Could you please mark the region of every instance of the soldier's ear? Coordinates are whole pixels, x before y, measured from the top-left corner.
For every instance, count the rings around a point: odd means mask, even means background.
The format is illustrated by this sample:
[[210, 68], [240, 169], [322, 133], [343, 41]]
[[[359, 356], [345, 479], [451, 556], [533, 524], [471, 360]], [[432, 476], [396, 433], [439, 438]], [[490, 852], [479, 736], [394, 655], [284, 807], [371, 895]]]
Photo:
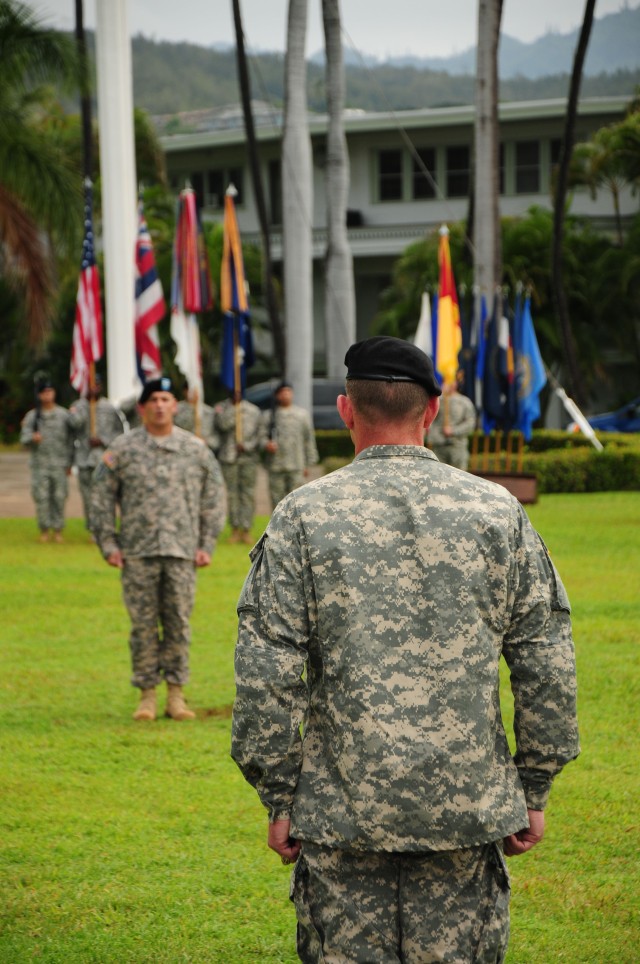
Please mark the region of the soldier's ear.
[[336, 403], [339, 414], [347, 429], [351, 430], [354, 426], [353, 411], [351, 400], [347, 395], [338, 395]]
[[440, 397], [436, 396], [430, 396], [428, 404], [425, 410], [424, 421], [424, 428], [428, 429], [434, 420], [439, 410], [440, 404]]

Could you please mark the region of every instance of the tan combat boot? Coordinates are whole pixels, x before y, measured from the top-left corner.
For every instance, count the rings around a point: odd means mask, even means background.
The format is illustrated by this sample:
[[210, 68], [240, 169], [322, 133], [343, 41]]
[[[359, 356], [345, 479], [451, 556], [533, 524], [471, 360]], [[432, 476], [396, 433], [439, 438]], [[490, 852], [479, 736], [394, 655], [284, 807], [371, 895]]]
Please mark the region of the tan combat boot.
[[240, 542], [242, 537], [241, 530], [234, 527], [228, 541], [229, 544], [236, 544]]
[[168, 683], [168, 696], [165, 715], [175, 720], [180, 721], [195, 719], [196, 714], [188, 708], [185, 702], [181, 685], [173, 684]]
[[152, 721], [156, 719], [156, 695], [155, 688], [141, 690], [139, 705], [133, 715], [134, 720]]

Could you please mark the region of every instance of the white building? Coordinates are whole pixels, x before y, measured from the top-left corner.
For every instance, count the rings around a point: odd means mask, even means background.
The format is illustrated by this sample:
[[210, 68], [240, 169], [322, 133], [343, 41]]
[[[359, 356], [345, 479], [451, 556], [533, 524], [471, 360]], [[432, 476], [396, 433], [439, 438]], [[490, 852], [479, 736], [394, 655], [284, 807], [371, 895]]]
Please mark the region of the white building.
[[[465, 219], [468, 214], [474, 122], [474, 107], [464, 106], [381, 113], [346, 110], [344, 118], [351, 167], [348, 224], [354, 266], [358, 338], [367, 336], [371, 319], [378, 312], [380, 292], [389, 284], [393, 262], [408, 245], [446, 223]], [[205, 218], [221, 219], [226, 186], [232, 181], [238, 190], [237, 211], [243, 242], [261, 243], [241, 115], [238, 109], [219, 113], [206, 131], [162, 137], [171, 186], [179, 191], [188, 178], [197, 193]], [[499, 107], [500, 137], [500, 215], [521, 216], [534, 204], [551, 209], [551, 182], [553, 166], [557, 163], [565, 120], [566, 100], [503, 103]], [[310, 124], [314, 163], [314, 203], [313, 226], [315, 340], [316, 370], [323, 368], [323, 260], [326, 243], [324, 162], [327, 116], [311, 115]], [[282, 181], [280, 160], [282, 127], [282, 114], [264, 109], [255, 116], [262, 176], [271, 225], [272, 255], [277, 268], [282, 255], [281, 216]], [[629, 101], [623, 97], [601, 97], [581, 100], [576, 127], [576, 141], [587, 140], [597, 129], [622, 119]], [[604, 189], [594, 201], [586, 189], [573, 194], [571, 213], [589, 217], [601, 230], [614, 230], [613, 200]], [[622, 216], [627, 219], [638, 211], [638, 199], [625, 190], [621, 199]]]

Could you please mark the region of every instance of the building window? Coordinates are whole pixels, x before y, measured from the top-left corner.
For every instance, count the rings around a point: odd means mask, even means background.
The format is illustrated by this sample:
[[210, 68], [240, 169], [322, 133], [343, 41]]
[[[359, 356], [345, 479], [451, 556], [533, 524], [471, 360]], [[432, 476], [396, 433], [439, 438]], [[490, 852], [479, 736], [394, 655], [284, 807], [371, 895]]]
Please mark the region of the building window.
[[243, 201], [243, 170], [239, 166], [221, 169], [210, 169], [207, 173], [207, 193], [206, 197], [207, 207], [217, 210], [223, 210], [225, 193], [230, 184], [233, 184], [237, 192], [235, 199], [236, 205], [241, 205]]
[[470, 188], [470, 150], [468, 146], [460, 146], [456, 147], [447, 147], [446, 152], [447, 178], [447, 197], [468, 197]]
[[538, 141], [524, 141], [516, 142], [515, 149], [516, 154], [515, 165], [515, 188], [517, 194], [540, 193], [540, 145]]
[[436, 161], [435, 149], [430, 148], [418, 148], [415, 153], [419, 156], [412, 156], [412, 197], [416, 200], [436, 198], [436, 185], [435, 181]]
[[200, 172], [191, 172], [190, 179], [191, 186], [196, 196], [197, 209], [201, 209], [204, 205], [204, 175]]
[[403, 155], [401, 150], [383, 150], [378, 153], [379, 189], [379, 201], [385, 201], [402, 200], [403, 194]]

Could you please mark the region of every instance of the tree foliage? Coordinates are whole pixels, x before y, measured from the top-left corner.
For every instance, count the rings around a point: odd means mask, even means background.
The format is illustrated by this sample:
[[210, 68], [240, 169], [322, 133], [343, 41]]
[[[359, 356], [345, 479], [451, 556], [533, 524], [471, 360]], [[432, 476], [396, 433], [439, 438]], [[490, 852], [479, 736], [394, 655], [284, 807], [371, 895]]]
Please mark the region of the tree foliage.
[[[633, 222], [622, 246], [594, 230], [587, 222], [568, 216], [563, 243], [566, 291], [582, 375], [590, 392], [603, 386], [622, 403], [638, 388], [637, 373], [640, 365], [640, 214]], [[552, 213], [537, 207], [530, 210], [527, 217], [502, 220], [503, 285], [513, 293], [518, 281], [531, 290], [534, 320], [542, 354], [547, 365], [563, 366], [563, 355], [553, 307], [551, 263]], [[374, 323], [375, 332], [411, 339], [416, 331], [423, 290], [437, 291], [438, 277], [437, 257], [438, 233], [434, 232], [426, 238], [409, 246], [395, 264], [391, 285], [383, 294], [383, 306]], [[450, 225], [451, 253], [460, 299], [471, 290], [472, 278], [463, 258], [464, 242], [464, 224]]]

